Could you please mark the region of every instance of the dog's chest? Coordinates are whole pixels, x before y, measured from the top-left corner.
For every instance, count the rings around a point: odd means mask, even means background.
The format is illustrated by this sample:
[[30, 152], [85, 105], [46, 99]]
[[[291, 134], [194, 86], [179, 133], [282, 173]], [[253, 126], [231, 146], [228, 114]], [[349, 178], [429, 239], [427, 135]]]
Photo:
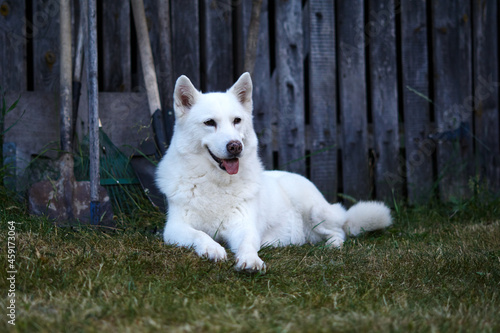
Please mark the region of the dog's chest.
[[248, 223], [248, 219], [252, 216], [250, 206], [254, 205], [258, 189], [257, 184], [250, 182], [243, 182], [233, 181], [225, 183], [218, 183], [209, 181], [205, 179], [198, 179], [189, 181], [179, 182], [179, 188], [175, 200], [172, 200], [172, 204], [175, 204], [183, 208], [185, 217], [189, 224], [195, 228], [203, 231], [212, 236], [218, 232], [222, 231], [244, 221]]

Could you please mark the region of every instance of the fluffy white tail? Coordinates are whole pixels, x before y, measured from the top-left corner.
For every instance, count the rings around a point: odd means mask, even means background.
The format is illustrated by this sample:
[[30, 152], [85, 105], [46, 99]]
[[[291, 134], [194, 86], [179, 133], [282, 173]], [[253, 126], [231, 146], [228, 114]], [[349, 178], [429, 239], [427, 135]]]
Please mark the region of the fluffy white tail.
[[384, 204], [380, 202], [370, 201], [365, 202], [360, 202], [351, 207], [346, 213], [347, 217], [343, 228], [347, 235], [356, 236], [363, 232], [376, 230], [386, 228], [392, 224], [392, 219], [390, 209]]

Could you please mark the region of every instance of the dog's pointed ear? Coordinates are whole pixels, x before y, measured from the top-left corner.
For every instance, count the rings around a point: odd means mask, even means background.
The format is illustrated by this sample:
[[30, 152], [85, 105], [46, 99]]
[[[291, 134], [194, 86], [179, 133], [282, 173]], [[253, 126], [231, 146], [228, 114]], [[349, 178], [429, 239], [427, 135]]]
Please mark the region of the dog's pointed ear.
[[196, 89], [189, 79], [184, 74], [177, 79], [174, 90], [174, 109], [176, 118], [180, 117], [190, 110], [197, 100], [200, 93]]
[[240, 77], [237, 81], [228, 91], [236, 95], [237, 98], [240, 103], [252, 113], [252, 91], [253, 87], [251, 77], [249, 73], [245, 71]]

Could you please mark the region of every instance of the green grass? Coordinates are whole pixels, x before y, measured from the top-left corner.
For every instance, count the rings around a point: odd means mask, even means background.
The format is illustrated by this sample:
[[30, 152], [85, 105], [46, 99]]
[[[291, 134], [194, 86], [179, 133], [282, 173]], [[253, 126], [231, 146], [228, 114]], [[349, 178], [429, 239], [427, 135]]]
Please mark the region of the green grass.
[[[238, 273], [233, 269], [234, 261], [215, 263], [199, 258], [191, 251], [166, 245], [149, 230], [164, 223], [161, 213], [139, 213], [124, 222], [131, 227], [105, 232], [88, 227], [74, 228], [57, 228], [45, 219], [26, 216], [24, 206], [0, 193], [0, 237], [3, 248], [0, 254], [0, 269], [1, 309], [0, 331], [37, 332], [330, 332], [456, 332], [499, 332], [500, 328], [500, 204], [498, 199], [485, 203], [479, 200], [443, 205], [428, 206], [409, 209], [398, 205], [394, 226], [387, 230], [348, 240], [341, 250], [330, 249], [321, 245], [262, 249], [260, 255], [269, 267], [266, 275]], [[6, 245], [8, 221], [16, 221], [16, 326], [7, 324], [7, 256]]]

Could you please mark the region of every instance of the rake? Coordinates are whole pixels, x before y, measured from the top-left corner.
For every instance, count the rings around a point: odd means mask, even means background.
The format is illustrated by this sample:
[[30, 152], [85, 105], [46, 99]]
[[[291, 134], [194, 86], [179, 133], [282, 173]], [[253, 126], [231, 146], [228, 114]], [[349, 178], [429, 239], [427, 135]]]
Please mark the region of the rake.
[[[116, 147], [108, 136], [103, 130], [99, 120], [99, 126], [100, 180], [100, 184], [105, 187], [109, 195], [114, 213], [131, 214], [134, 210], [139, 209], [149, 202], [138, 180], [128, 157]], [[87, 135], [82, 141], [80, 149], [75, 158], [75, 178], [84, 180], [89, 178], [89, 162], [88, 149], [89, 141]]]

